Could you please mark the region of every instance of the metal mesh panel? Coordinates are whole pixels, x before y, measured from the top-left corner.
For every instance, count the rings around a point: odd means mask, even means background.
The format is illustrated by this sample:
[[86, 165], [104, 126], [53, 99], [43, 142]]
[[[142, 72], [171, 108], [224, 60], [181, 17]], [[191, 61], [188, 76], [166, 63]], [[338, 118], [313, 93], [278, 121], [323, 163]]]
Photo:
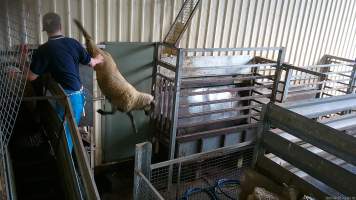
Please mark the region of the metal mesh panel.
[[199, 4], [199, 0], [186, 0], [183, 5], [175, 21], [172, 25], [169, 31], [164, 40], [164, 42], [175, 45], [178, 43], [181, 36], [185, 30], [187, 25], [193, 16], [197, 6]]
[[163, 198], [159, 193], [153, 186], [149, 181], [142, 173], [138, 172], [138, 176], [139, 180], [138, 181], [138, 185], [136, 194], [139, 196], [135, 197], [136, 199], [155, 200], [163, 200]]
[[35, 41], [34, 33], [35, 31], [35, 24], [30, 15], [29, 9], [23, 1], [18, 0], [2, 1], [2, 5], [0, 8], [0, 27], [2, 27], [0, 31], [0, 97], [1, 95], [0, 104], [0, 117], [1, 147], [5, 148], [8, 142], [14, 125], [24, 89], [26, 84], [26, 80], [23, 77], [27, 76], [27, 67], [31, 59], [32, 53], [28, 44]]
[[235, 149], [234, 151], [229, 151], [217, 153], [213, 151], [212, 153], [197, 157], [193, 159], [178, 159], [174, 163], [154, 168], [151, 173], [151, 183], [160, 193], [165, 199], [181, 199], [187, 197], [190, 199], [210, 199], [209, 197], [215, 196], [219, 199], [232, 199], [228, 197], [236, 198], [238, 195], [239, 188], [237, 184], [222, 184], [228, 181], [238, 181], [244, 169], [251, 166], [253, 151], [252, 147], [242, 150]]
[[[19, 0], [6, 0], [1, 1], [0, 12], [0, 95], [0, 160], [4, 163], [4, 154], [12, 132], [20, 105], [26, 83], [26, 80], [22, 77], [26, 77], [28, 72], [27, 67], [31, 59], [32, 53], [28, 44], [33, 44], [36, 42], [35, 31], [34, 15], [30, 13], [29, 7], [31, 2], [27, 2]], [[1, 185], [5, 187], [6, 173], [5, 167], [3, 165], [0, 167], [1, 171]], [[4, 192], [1, 196], [6, 199]]]

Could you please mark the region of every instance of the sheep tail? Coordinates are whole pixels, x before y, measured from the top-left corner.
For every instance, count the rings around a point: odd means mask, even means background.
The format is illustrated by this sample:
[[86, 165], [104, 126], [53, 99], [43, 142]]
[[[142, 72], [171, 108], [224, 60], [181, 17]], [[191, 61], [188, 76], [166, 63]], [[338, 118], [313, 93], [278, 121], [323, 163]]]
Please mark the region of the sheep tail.
[[100, 52], [100, 49], [97, 47], [92, 38], [89, 34], [84, 28], [81, 22], [76, 19], [73, 19], [74, 22], [78, 28], [82, 33], [85, 38], [86, 44], [87, 49], [90, 55], [93, 57], [97, 56]]
[[73, 19], [74, 22], [78, 28], [83, 34], [86, 40], [91, 40], [92, 38], [84, 28], [80, 21], [76, 19]]

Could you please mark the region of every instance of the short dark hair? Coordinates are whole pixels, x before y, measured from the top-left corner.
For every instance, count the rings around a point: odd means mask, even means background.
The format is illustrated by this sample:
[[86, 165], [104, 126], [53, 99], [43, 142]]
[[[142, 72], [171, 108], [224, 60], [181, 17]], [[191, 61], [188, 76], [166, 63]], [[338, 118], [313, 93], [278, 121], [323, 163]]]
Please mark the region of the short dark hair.
[[60, 30], [61, 28], [61, 19], [59, 15], [55, 13], [51, 12], [49, 12], [44, 15], [42, 19], [43, 25], [43, 31], [45, 31], [49, 33], [54, 33]]

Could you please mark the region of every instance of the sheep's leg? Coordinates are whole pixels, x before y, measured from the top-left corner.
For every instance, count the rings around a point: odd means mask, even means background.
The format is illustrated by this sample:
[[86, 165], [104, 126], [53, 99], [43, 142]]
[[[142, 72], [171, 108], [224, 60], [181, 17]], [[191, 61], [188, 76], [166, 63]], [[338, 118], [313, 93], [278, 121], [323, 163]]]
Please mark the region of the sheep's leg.
[[97, 110], [98, 113], [102, 115], [112, 115], [117, 111], [116, 107], [112, 107], [112, 110], [111, 111], [107, 111], [100, 109]]
[[135, 121], [133, 117], [131, 110], [130, 112], [125, 113], [129, 116], [129, 117], [131, 121], [133, 129], [134, 129], [135, 133], [139, 133], [138, 132]]

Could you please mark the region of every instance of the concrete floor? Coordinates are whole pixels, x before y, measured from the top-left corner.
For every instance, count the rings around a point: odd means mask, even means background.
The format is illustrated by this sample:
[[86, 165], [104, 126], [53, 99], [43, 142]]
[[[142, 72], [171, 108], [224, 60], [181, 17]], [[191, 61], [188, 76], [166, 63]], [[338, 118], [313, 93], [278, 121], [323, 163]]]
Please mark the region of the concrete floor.
[[100, 195], [103, 200], [118, 200], [116, 199], [128, 200], [132, 199], [133, 179], [134, 165], [134, 161], [130, 160], [122, 163], [105, 166], [99, 167], [95, 169], [95, 178]]

